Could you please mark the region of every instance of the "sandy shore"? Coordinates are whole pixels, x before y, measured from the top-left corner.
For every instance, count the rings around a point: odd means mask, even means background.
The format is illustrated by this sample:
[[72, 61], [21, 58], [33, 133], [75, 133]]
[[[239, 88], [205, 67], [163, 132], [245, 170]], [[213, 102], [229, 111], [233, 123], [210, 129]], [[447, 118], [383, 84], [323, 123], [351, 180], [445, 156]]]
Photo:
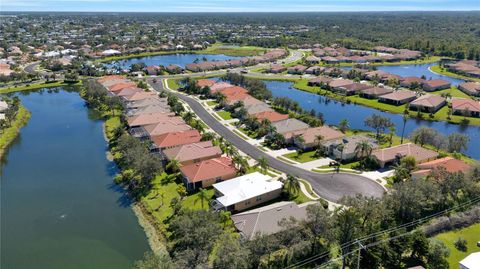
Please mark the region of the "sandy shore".
[[162, 237], [152, 223], [149, 217], [140, 204], [136, 203], [132, 205], [132, 209], [138, 219], [140, 225], [144, 230], [146, 234], [148, 242], [152, 251], [157, 254], [159, 253], [166, 252], [166, 248]]

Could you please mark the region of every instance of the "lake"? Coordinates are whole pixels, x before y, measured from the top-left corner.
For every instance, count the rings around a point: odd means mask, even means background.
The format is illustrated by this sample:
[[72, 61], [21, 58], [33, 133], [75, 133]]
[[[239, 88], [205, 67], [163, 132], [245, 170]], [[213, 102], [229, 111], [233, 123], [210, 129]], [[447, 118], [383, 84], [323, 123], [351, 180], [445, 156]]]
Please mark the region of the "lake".
[[200, 62], [204, 60], [204, 57], [208, 61], [217, 61], [235, 59], [241, 58], [243, 57], [229, 56], [221, 54], [170, 54], [166, 55], [160, 55], [127, 59], [115, 61], [105, 64], [109, 67], [117, 66], [123, 69], [127, 69], [133, 64], [143, 62], [148, 66], [155, 65], [160, 65], [167, 66], [171, 64], [177, 65], [183, 68], [188, 64], [193, 63], [197, 58]]
[[42, 90], [20, 95], [23, 104], [32, 114], [30, 121], [21, 131], [20, 135], [8, 151], [0, 173], [1, 195], [1, 267], [6, 269], [41, 268], [50, 269], [79, 268], [131, 268], [134, 260], [140, 259], [149, 248], [145, 234], [132, 210], [123, 190], [113, 183], [112, 178], [117, 170], [115, 164], [106, 159], [107, 144], [103, 137], [102, 122], [91, 115], [77, 92]]
[[[431, 71], [428, 69], [432, 66], [438, 65], [440, 63], [436, 63], [420, 64], [396, 65], [390, 65], [376, 66], [377, 70], [381, 70], [389, 73], [398, 75], [404, 77], [408, 77], [412, 76], [419, 77], [425, 76], [425, 78], [429, 80], [432, 79], [442, 79], [448, 81], [452, 83], [452, 85], [456, 86], [464, 82], [464, 80], [443, 75], [438, 74]], [[347, 70], [351, 69], [351, 67], [341, 67]]]
[[[302, 108], [308, 111], [313, 109], [324, 114], [324, 118], [328, 124], [337, 125], [343, 119], [348, 119], [351, 129], [370, 129], [364, 125], [364, 119], [375, 113], [390, 118], [395, 125], [397, 130], [397, 135], [401, 135], [403, 124], [403, 120], [402, 115], [384, 112], [371, 108], [359, 105], [351, 104], [344, 104], [334, 100], [328, 99], [323, 96], [295, 89], [292, 82], [272, 81], [263, 81], [275, 97], [288, 97], [298, 102]], [[405, 133], [407, 137], [413, 130], [422, 126], [435, 128], [440, 132], [445, 135], [455, 132], [464, 133], [470, 137], [469, 147], [466, 153], [476, 159], [480, 159], [480, 126], [474, 126], [462, 127], [462, 126], [445, 122], [437, 122], [413, 119], [409, 119], [406, 124]]]

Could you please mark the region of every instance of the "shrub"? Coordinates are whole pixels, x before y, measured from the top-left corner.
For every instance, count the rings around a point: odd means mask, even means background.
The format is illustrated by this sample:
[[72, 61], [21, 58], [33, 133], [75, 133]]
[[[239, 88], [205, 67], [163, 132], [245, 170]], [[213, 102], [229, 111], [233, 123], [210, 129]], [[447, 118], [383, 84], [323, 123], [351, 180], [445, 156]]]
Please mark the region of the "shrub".
[[459, 237], [454, 243], [456, 249], [460, 251], [465, 252], [467, 251], [467, 241], [463, 238]]

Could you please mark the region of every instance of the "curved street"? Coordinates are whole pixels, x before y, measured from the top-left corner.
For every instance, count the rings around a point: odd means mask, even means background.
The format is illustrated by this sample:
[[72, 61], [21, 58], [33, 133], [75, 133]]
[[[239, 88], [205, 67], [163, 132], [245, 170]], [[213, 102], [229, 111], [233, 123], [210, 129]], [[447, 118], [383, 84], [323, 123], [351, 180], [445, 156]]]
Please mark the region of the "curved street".
[[[265, 157], [268, 161], [269, 166], [284, 173], [291, 174], [308, 181], [312, 186], [314, 190], [320, 197], [333, 202], [337, 202], [344, 196], [353, 196], [357, 194], [361, 194], [367, 196], [381, 197], [385, 191], [381, 185], [372, 180], [356, 174], [340, 173], [316, 173], [288, 164], [269, 155], [249, 143], [229, 130], [218, 121], [195, 99], [177, 92], [169, 91], [188, 104], [197, 115], [201, 119], [212, 129], [218, 134], [223, 137], [244, 153], [257, 160], [261, 157]], [[154, 84], [153, 78], [149, 78], [147, 82], [157, 91], [164, 91], [163, 80], [157, 80]]]

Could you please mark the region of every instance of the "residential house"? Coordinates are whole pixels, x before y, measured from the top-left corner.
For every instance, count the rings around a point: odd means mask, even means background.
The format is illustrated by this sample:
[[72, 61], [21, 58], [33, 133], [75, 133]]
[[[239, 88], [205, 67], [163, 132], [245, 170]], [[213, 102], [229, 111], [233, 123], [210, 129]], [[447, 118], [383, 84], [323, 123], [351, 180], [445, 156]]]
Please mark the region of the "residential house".
[[365, 141], [369, 144], [372, 149], [376, 149], [380, 147], [379, 146], [374, 138], [362, 135], [356, 135], [352, 136], [347, 136], [340, 139], [323, 142], [322, 144], [325, 148], [326, 154], [336, 160], [346, 161], [347, 162], [356, 159], [357, 157], [356, 149], [358, 144]]
[[189, 130], [176, 132], [171, 132], [156, 136], [153, 136], [149, 139], [153, 142], [150, 148], [151, 152], [159, 152], [165, 149], [171, 148], [187, 144], [195, 143], [200, 142], [202, 137], [198, 130], [194, 129]]
[[281, 73], [287, 70], [287, 68], [282, 65], [278, 64], [271, 64], [269, 68], [268, 67], [267, 72], [277, 74], [277, 73]]
[[328, 83], [328, 85], [330, 88], [335, 90], [336, 89], [340, 87], [345, 87], [343, 86], [354, 84], [355, 82], [351, 80], [345, 79], [334, 79]]
[[453, 98], [451, 102], [451, 106], [454, 114], [473, 117], [480, 117], [480, 102], [473, 100], [469, 99], [457, 98]]
[[160, 98], [156, 96], [153, 96], [155, 97], [140, 100], [129, 102], [126, 105], [127, 109], [136, 109], [145, 107], [153, 105], [162, 105], [166, 107], [170, 107], [168, 105], [167, 98]]
[[459, 85], [458, 88], [459, 89], [465, 93], [470, 95], [480, 97], [480, 82], [466, 82]]
[[278, 224], [285, 219], [290, 220], [292, 218], [300, 222], [307, 218], [307, 212], [306, 208], [310, 205], [316, 204], [318, 202], [308, 202], [298, 205], [292, 201], [286, 201], [282, 202], [278, 202], [273, 204], [236, 214], [231, 216], [233, 223], [243, 239], [249, 240], [254, 238], [256, 236], [274, 234], [284, 229]]
[[347, 96], [356, 94], [357, 93], [367, 89], [371, 88], [373, 87], [367, 84], [357, 83], [353, 83], [347, 85], [336, 87], [334, 90], [339, 93]]
[[315, 77], [317, 78], [310, 79], [308, 82], [308, 86], [321, 86], [328, 85], [333, 79], [329, 77]]
[[386, 103], [394, 105], [401, 105], [407, 103], [416, 99], [416, 96], [415, 92], [408, 90], [399, 90], [388, 94], [379, 96], [378, 98], [380, 102]]
[[238, 212], [272, 200], [276, 198], [280, 197], [282, 191], [283, 183], [277, 180], [272, 179], [270, 176], [264, 175], [258, 172], [254, 172], [219, 183], [213, 184], [216, 199], [213, 205], [214, 209], [222, 209], [234, 212]]
[[462, 172], [466, 172], [470, 170], [471, 166], [463, 161], [452, 157], [445, 157], [439, 159], [419, 164], [417, 167], [418, 170], [413, 172], [412, 175], [413, 178], [420, 178], [425, 177], [431, 174], [435, 170], [443, 170], [450, 173]]
[[289, 67], [287, 70], [288, 73], [291, 74], [295, 74], [299, 75], [304, 74], [307, 68], [306, 66], [300, 65], [295, 65], [297, 66]]
[[137, 108], [131, 109], [128, 110], [127, 115], [128, 116], [134, 116], [142, 114], [157, 113], [166, 113], [170, 112], [170, 108], [168, 105], [160, 104], [154, 104], [156, 105], [151, 105]]
[[316, 64], [320, 63], [321, 59], [315, 56], [310, 56], [306, 57], [305, 61], [310, 64]]
[[272, 122], [272, 126], [276, 128], [277, 133], [284, 135], [288, 133], [296, 131], [305, 130], [309, 128], [309, 125], [301, 121], [294, 118], [291, 118], [280, 121]]
[[223, 82], [218, 82], [216, 83], [211, 86], [210, 85], [211, 93], [214, 93], [222, 89], [227, 88], [235, 86], [230, 84], [231, 83]]
[[467, 256], [459, 262], [459, 269], [479, 269], [480, 267], [480, 252], [473, 252]]
[[176, 147], [163, 150], [163, 154], [168, 161], [175, 160], [179, 161], [182, 165], [186, 165], [199, 162], [205, 160], [219, 157], [223, 154], [219, 146], [214, 146], [211, 141], [203, 141], [190, 144], [187, 144]]
[[[275, 111], [267, 104], [262, 102], [260, 103], [256, 103], [244, 105], [245, 109], [247, 110], [247, 114], [249, 115], [253, 115], [264, 112], [271, 112]], [[247, 99], [247, 102], [251, 100], [252, 99]]]
[[419, 85], [420, 87], [426, 82], [424, 79], [417, 77], [405, 77], [400, 79], [400, 86], [408, 88], [414, 87], [413, 86], [415, 83]]
[[439, 90], [448, 89], [451, 87], [451, 83], [448, 81], [440, 79], [435, 79], [431, 80], [428, 80], [423, 83], [423, 89], [426, 91], [434, 91]]
[[133, 95], [135, 93], [139, 92], [143, 92], [144, 90], [140, 88], [136, 87], [128, 87], [130, 88], [125, 88], [121, 90], [110, 94], [115, 95], [120, 97], [125, 96]]
[[168, 73], [173, 74], [178, 74], [183, 72], [184, 70], [183, 68], [179, 66], [174, 64], [171, 64], [169, 65], [165, 68]]
[[325, 67], [316, 66], [312, 66], [312, 67], [307, 68], [305, 71], [306, 74], [317, 75], [318, 75], [324, 71], [325, 69]]
[[147, 66], [145, 69], [146, 73], [149, 75], [156, 75], [160, 74], [161, 70], [161, 67], [156, 65], [151, 65], [153, 66]]
[[424, 148], [413, 143], [407, 143], [387, 148], [374, 150], [372, 154], [377, 160], [380, 167], [384, 167], [398, 162], [402, 158], [406, 156], [410, 156], [414, 157], [417, 163], [421, 163], [433, 160], [437, 158], [438, 154], [437, 152]]
[[182, 122], [184, 120], [180, 117], [175, 117], [175, 114], [171, 112], [155, 112], [153, 113], [148, 113], [136, 115], [128, 117], [127, 121], [127, 125], [131, 128], [147, 125], [153, 124], [161, 122], [165, 120], [174, 120], [178, 122]]
[[152, 92], [148, 92], [144, 91], [146, 92], [137, 92], [131, 95], [126, 96], [122, 96], [123, 99], [128, 102], [131, 101], [136, 101], [150, 98], [155, 96], [159, 96], [156, 93]]
[[173, 120], [166, 120], [161, 122], [143, 126], [136, 128], [131, 128], [130, 131], [131, 135], [136, 137], [143, 138], [156, 136], [164, 134], [171, 132], [177, 132], [191, 130], [192, 128], [188, 125], [186, 123]]
[[209, 87], [213, 86], [216, 82], [216, 81], [208, 79], [200, 79], [196, 81], [197, 86], [201, 88], [205, 87]]
[[389, 88], [379, 87], [372, 87], [360, 91], [360, 96], [364, 98], [373, 99], [377, 99], [379, 96], [388, 94], [393, 92], [393, 89]]
[[216, 183], [234, 178], [238, 171], [235, 167], [231, 159], [226, 157], [219, 157], [215, 158], [201, 161], [193, 164], [185, 165], [180, 167], [180, 171], [184, 178], [184, 182], [188, 191], [193, 191], [199, 188], [205, 188], [211, 186]]
[[416, 99], [411, 102], [409, 107], [412, 111], [413, 110], [431, 113], [435, 113], [437, 111], [446, 104], [446, 99], [443, 97], [439, 95], [431, 94], [425, 94]]
[[282, 114], [275, 111], [264, 111], [254, 114], [252, 114], [253, 117], [257, 119], [257, 121], [261, 122], [266, 119], [270, 121], [271, 123], [288, 119], [290, 115], [286, 114]]
[[[299, 148], [304, 150], [311, 149], [317, 146], [317, 142], [322, 144], [326, 142], [343, 138], [346, 135], [341, 132], [328, 126], [324, 125], [319, 127], [309, 128], [305, 130], [295, 131], [284, 135], [288, 141], [291, 137], [295, 145]], [[298, 137], [302, 137], [304, 139], [298, 139]], [[321, 138], [318, 142], [317, 138]]]
[[123, 82], [114, 84], [108, 87], [107, 88], [108, 91], [113, 92], [118, 92], [126, 88], [137, 87], [136, 83], [129, 81], [127, 82]]

